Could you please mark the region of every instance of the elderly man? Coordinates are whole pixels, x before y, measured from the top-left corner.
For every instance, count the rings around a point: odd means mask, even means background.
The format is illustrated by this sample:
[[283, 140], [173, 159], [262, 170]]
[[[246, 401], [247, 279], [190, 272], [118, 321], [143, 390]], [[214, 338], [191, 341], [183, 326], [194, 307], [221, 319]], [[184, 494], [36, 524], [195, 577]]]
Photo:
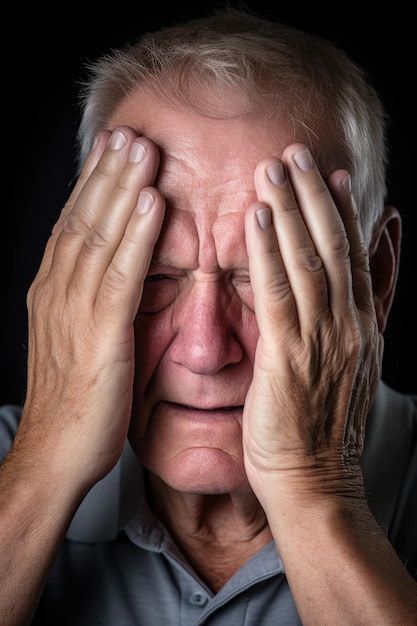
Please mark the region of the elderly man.
[[28, 384], [23, 414], [9, 406], [3, 409], [3, 432], [8, 428], [11, 450], [1, 468], [2, 621], [8, 624], [258, 624], [414, 624], [417, 618], [416, 538], [409, 522], [415, 519], [416, 462], [416, 399], [398, 394], [380, 381], [384, 330], [395, 290], [400, 244], [400, 216], [396, 209], [384, 205], [384, 113], [378, 98], [357, 67], [332, 45], [283, 26], [232, 10], [145, 36], [137, 44], [96, 61], [84, 98], [84, 114], [80, 129], [80, 176], [47, 244], [42, 264], [28, 295], [29, 323]]

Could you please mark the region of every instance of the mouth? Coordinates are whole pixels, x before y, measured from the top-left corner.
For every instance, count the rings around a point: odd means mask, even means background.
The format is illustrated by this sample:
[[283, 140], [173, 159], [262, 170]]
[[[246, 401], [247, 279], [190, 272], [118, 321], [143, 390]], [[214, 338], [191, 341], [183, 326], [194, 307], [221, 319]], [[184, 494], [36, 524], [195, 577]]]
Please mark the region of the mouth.
[[178, 408], [189, 411], [193, 411], [216, 412], [228, 412], [242, 410], [244, 406], [240, 405], [220, 406], [209, 407], [211, 406], [203, 407], [177, 403], [171, 402], [166, 403]]
[[189, 414], [204, 416], [219, 416], [217, 417], [226, 416], [241, 416], [243, 409], [243, 405], [215, 405], [217, 406], [209, 405], [205, 406], [185, 404], [169, 401], [163, 401], [162, 403], [174, 410], [177, 413]]
[[165, 424], [163, 428], [172, 428], [174, 423], [177, 429], [185, 428], [188, 434], [195, 432], [195, 430], [206, 433], [207, 428], [212, 432], [216, 432], [217, 428], [212, 430], [215, 425], [227, 432], [232, 429], [234, 433], [237, 425], [241, 427], [243, 416], [243, 405], [225, 404], [224, 405], [212, 404], [202, 405], [200, 401], [198, 404], [188, 404], [165, 400], [161, 400], [157, 404], [152, 412], [152, 422]]

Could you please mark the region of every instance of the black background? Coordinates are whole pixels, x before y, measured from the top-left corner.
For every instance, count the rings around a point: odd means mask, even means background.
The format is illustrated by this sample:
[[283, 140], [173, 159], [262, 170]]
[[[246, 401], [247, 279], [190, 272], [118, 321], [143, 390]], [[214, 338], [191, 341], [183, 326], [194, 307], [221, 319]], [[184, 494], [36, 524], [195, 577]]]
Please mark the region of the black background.
[[[24, 396], [26, 350], [26, 292], [36, 272], [50, 231], [68, 195], [74, 173], [74, 138], [78, 120], [77, 81], [84, 76], [84, 63], [111, 48], [119, 46], [144, 31], [188, 17], [205, 14], [220, 3], [176, 1], [174, 7], [121, 1], [108, 5], [85, 2], [81, 5], [59, 3], [48, 9], [37, 6], [11, 6], [8, 17], [3, 19], [1, 84], [2, 88], [2, 151], [1, 270], [1, 352], [0, 403], [21, 402]], [[290, 4], [248, 1], [245, 6], [267, 17], [275, 17], [331, 39], [340, 45], [373, 76], [374, 82], [384, 101], [391, 119], [390, 141], [391, 163], [389, 170], [389, 202], [400, 208], [403, 218], [403, 248], [398, 288], [385, 337], [384, 379], [400, 391], [417, 393], [417, 368], [415, 362], [417, 343], [417, 305], [415, 300], [417, 263], [417, 232], [415, 180], [415, 87], [416, 77], [412, 10], [396, 2], [385, 14], [377, 5], [345, 3], [323, 8], [316, 2], [303, 7], [297, 1]]]

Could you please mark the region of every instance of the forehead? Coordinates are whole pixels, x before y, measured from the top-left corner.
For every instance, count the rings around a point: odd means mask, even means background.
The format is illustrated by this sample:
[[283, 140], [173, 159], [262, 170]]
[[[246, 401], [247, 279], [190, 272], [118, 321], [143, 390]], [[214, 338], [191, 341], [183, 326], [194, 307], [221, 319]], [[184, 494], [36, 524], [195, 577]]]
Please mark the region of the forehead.
[[[279, 156], [291, 139], [286, 128], [278, 127], [271, 133], [271, 125], [265, 119], [248, 114], [238, 115], [206, 116], [195, 111], [175, 107], [142, 92], [133, 92], [121, 102], [111, 121], [111, 126], [128, 125], [134, 128], [138, 134], [146, 136], [155, 142], [159, 148], [161, 156], [160, 170], [155, 184], [167, 201], [166, 216], [154, 257], [168, 264], [176, 264], [173, 259], [181, 251], [181, 262], [190, 267], [228, 266], [243, 267], [248, 264], [244, 236], [244, 215], [248, 207], [257, 200], [254, 185], [254, 170], [259, 160], [272, 156]], [[222, 104], [222, 112], [227, 108], [227, 102]], [[236, 102], [230, 102], [235, 108], [231, 111], [236, 111]]]
[[168, 103], [162, 99], [158, 100], [142, 90], [133, 92], [121, 102], [111, 120], [111, 128], [120, 125], [130, 125], [139, 135], [143, 135], [154, 141], [159, 148], [161, 156], [160, 170], [155, 184], [167, 201], [166, 216], [154, 257], [175, 266], [174, 257], [181, 252], [181, 262], [190, 267], [234, 266], [243, 267], [248, 264], [244, 236], [244, 216], [248, 207], [257, 200], [254, 183], [254, 172], [259, 160], [273, 156], [280, 157], [284, 148], [293, 141], [306, 138], [294, 137], [287, 124], [271, 121], [271, 117], [254, 115], [234, 100], [222, 102], [217, 116], [210, 109], [210, 115]]
[[223, 187], [226, 192], [235, 186], [241, 188], [247, 178], [253, 190], [253, 176], [254, 168], [260, 159], [272, 156], [280, 156], [284, 147], [295, 139], [284, 124], [272, 124], [267, 116], [255, 115], [247, 110], [243, 102], [241, 108], [235, 98], [224, 94], [224, 101], [219, 103], [217, 116], [210, 102], [208, 115], [178, 104], [170, 104], [162, 98], [158, 100], [146, 91], [138, 90], [131, 93], [119, 104], [111, 120], [111, 127], [124, 124], [131, 126], [139, 133], [153, 140], [160, 147], [161, 159], [160, 181], [168, 182], [173, 172], [176, 177], [175, 186], [179, 185], [185, 186], [192, 180], [197, 192], [206, 185], [205, 193], [216, 193]]

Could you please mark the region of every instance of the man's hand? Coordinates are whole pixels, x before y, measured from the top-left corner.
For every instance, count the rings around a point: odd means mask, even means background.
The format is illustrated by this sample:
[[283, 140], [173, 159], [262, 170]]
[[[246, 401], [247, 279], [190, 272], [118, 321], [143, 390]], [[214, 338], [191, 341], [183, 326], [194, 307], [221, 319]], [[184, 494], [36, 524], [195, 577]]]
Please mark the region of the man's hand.
[[285, 149], [281, 161], [269, 159], [259, 164], [254, 176], [259, 201], [247, 211], [246, 231], [251, 279], [260, 334], [255, 359], [253, 380], [246, 399], [243, 420], [243, 440], [246, 472], [253, 488], [266, 513], [303, 624], [415, 624], [417, 616], [417, 588], [371, 513], [366, 501], [359, 461], [363, 447], [366, 417], [380, 377], [383, 345], [375, 311], [367, 250], [360, 230], [347, 171], [333, 171], [326, 186], [305, 145], [295, 144]]
[[[249, 210], [247, 217], [247, 242], [256, 313], [260, 334], [256, 355], [253, 380], [245, 405], [244, 426], [245, 461], [249, 477], [256, 491], [262, 493], [261, 480], [272, 476], [276, 486], [282, 477], [282, 489], [340, 493], [355, 489], [359, 458], [362, 451], [366, 416], [379, 379], [382, 353], [374, 306], [368, 258], [349, 186], [348, 173], [341, 169], [331, 176], [332, 195], [324, 182], [307, 148], [299, 143], [287, 148], [282, 157], [282, 162], [272, 159], [260, 163], [254, 176], [259, 202]], [[261, 229], [255, 214], [268, 217], [271, 209], [272, 227]]]
[[133, 324], [140, 300], [143, 282], [162, 223], [165, 205], [163, 198], [153, 186], [159, 164], [159, 152], [154, 144], [128, 127], [120, 127], [112, 132], [101, 132], [69, 199], [52, 233], [38, 273], [28, 295], [29, 324], [28, 377], [27, 398], [15, 447], [24, 446], [31, 458], [39, 452], [55, 460], [55, 471], [62, 471], [66, 478], [73, 476], [91, 485], [111, 469], [122, 451], [130, 418], [134, 369], [134, 337]]

